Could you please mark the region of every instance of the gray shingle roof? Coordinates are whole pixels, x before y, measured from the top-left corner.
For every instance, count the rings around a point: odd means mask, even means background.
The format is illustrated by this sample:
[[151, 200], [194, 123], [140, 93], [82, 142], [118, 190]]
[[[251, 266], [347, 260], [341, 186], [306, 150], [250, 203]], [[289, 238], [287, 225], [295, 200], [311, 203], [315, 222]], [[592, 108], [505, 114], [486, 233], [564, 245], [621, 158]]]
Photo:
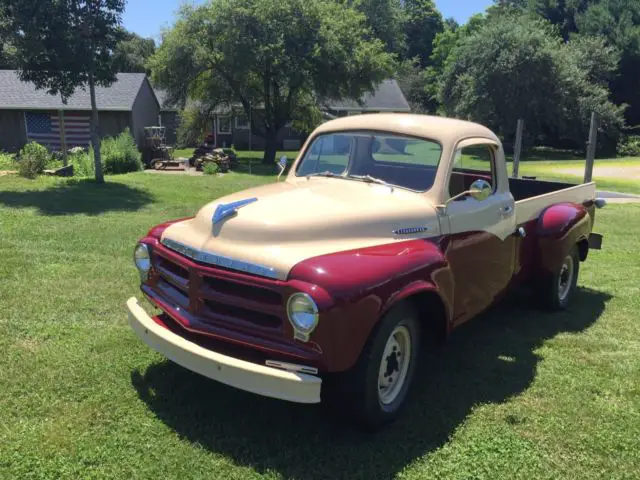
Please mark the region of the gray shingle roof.
[[325, 103], [330, 110], [339, 111], [349, 110], [350, 111], [379, 111], [410, 112], [410, 107], [399, 86], [396, 80], [392, 79], [388, 79], [379, 84], [373, 93], [365, 93], [361, 99], [362, 105], [352, 100], [334, 101], [331, 100]]
[[[373, 93], [365, 93], [361, 99], [362, 105], [352, 100], [344, 100], [342, 101], [330, 100], [323, 102], [324, 107], [334, 111], [377, 111], [410, 112], [410, 107], [399, 86], [396, 80], [392, 79], [388, 79], [379, 84]], [[155, 88], [155, 92], [161, 106], [161, 110], [165, 111], [178, 110], [174, 107], [169, 105], [163, 105], [166, 98], [166, 91], [161, 89]], [[216, 113], [226, 113], [230, 109], [227, 107], [220, 107], [216, 109]], [[241, 104], [237, 103], [235, 108], [241, 108]]]
[[[66, 106], [62, 102], [60, 96], [49, 95], [45, 90], [36, 90], [32, 83], [21, 82], [15, 70], [0, 70], [0, 110], [12, 109], [23, 110], [35, 109], [40, 110], [56, 109], [71, 110], [90, 110], [91, 106], [88, 90], [77, 89], [75, 93], [68, 100]], [[132, 110], [134, 102], [146, 77], [144, 73], [118, 73], [116, 82], [109, 87], [96, 87], [96, 98], [98, 110], [106, 111], [128, 111]]]

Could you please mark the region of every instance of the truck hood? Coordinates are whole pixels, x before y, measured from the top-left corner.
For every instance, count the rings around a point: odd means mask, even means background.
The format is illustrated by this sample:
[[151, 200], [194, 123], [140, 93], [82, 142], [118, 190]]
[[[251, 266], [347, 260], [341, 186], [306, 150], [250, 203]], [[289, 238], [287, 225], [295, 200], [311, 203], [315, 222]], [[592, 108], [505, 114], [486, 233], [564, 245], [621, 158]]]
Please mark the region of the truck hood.
[[[294, 265], [310, 257], [420, 237], [424, 238], [439, 235], [440, 231], [435, 209], [424, 195], [382, 185], [342, 179], [314, 177], [291, 182], [283, 182], [245, 190], [219, 199], [204, 206], [193, 219], [173, 224], [162, 233], [162, 243], [190, 256], [205, 254], [206, 261], [241, 270], [257, 272], [246, 268], [248, 264], [268, 269], [268, 276], [284, 280]], [[257, 199], [237, 208], [235, 214], [214, 223], [214, 213], [219, 206], [253, 198]]]

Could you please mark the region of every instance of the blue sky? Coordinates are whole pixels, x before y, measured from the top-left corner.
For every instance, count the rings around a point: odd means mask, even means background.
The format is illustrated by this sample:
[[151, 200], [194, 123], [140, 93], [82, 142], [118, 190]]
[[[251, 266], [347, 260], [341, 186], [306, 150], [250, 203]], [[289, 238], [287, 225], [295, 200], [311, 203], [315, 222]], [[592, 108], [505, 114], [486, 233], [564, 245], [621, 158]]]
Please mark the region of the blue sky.
[[[123, 20], [126, 28], [135, 32], [144, 37], [159, 38], [159, 34], [162, 27], [172, 25], [175, 13], [183, 1], [181, 0], [157, 0], [153, 2], [146, 0], [128, 0]], [[492, 0], [435, 0], [436, 5], [445, 18], [453, 17], [460, 23], [464, 23], [472, 15], [483, 11], [492, 4]], [[195, 2], [202, 4], [202, 0]]]

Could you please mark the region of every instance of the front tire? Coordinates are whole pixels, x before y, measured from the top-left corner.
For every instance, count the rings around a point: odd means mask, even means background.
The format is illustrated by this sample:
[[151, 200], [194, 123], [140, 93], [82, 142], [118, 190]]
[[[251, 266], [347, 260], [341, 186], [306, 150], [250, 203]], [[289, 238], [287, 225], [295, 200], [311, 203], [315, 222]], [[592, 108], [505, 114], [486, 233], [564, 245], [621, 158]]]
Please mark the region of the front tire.
[[560, 267], [554, 272], [543, 280], [539, 286], [538, 291], [538, 296], [540, 301], [547, 310], [554, 311], [561, 311], [567, 308], [576, 289], [580, 263], [578, 248], [575, 245], [565, 257]]
[[396, 306], [384, 316], [368, 340], [359, 359], [353, 368], [333, 379], [333, 383], [327, 384], [331, 402], [336, 407], [346, 413], [366, 430], [374, 432], [396, 419], [404, 406], [415, 374], [420, 344], [420, 325], [415, 311], [410, 305], [402, 303]]

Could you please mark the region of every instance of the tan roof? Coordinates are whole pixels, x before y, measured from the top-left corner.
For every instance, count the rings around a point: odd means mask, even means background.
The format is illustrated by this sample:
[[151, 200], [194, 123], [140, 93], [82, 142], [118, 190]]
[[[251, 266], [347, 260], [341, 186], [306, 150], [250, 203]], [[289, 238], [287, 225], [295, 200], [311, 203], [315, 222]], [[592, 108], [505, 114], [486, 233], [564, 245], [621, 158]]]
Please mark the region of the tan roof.
[[498, 142], [497, 138], [491, 130], [479, 124], [461, 120], [443, 117], [413, 114], [395, 113], [385, 113], [381, 114], [366, 114], [344, 117], [326, 122], [316, 129], [316, 133], [323, 133], [332, 131], [355, 130], [370, 130], [390, 132], [412, 136], [432, 139], [444, 144], [457, 141], [464, 138], [477, 137], [487, 138]]

